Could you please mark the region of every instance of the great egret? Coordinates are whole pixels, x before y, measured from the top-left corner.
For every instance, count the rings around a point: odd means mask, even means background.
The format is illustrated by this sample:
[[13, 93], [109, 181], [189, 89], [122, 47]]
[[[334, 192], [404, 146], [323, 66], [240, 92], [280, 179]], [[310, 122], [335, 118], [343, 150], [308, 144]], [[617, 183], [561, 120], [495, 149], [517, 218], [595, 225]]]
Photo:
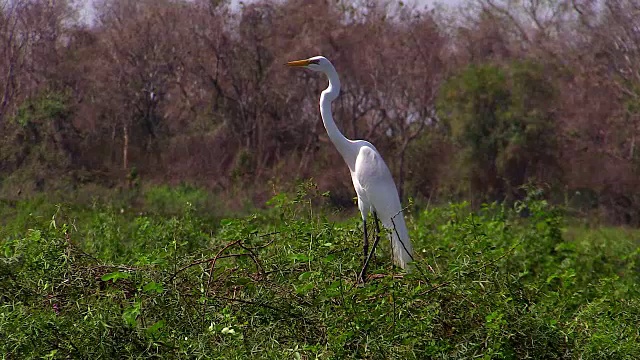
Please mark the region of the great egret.
[[[412, 248], [402, 211], [401, 205], [396, 186], [388, 167], [375, 147], [369, 142], [362, 140], [349, 140], [340, 132], [333, 119], [331, 108], [331, 103], [338, 97], [340, 90], [340, 82], [338, 74], [330, 61], [322, 56], [316, 56], [307, 59], [288, 62], [288, 66], [302, 67], [323, 73], [328, 77], [329, 85], [322, 93], [320, 97], [320, 111], [324, 125], [329, 137], [349, 167], [353, 184], [357, 194], [358, 206], [362, 216], [364, 233], [364, 265], [360, 278], [364, 276], [369, 258], [374, 253], [379, 237], [378, 216], [384, 227], [390, 230], [390, 237], [394, 263], [404, 269], [409, 270], [408, 265], [412, 259]], [[368, 253], [367, 217], [369, 212], [373, 213], [377, 237], [370, 255]]]

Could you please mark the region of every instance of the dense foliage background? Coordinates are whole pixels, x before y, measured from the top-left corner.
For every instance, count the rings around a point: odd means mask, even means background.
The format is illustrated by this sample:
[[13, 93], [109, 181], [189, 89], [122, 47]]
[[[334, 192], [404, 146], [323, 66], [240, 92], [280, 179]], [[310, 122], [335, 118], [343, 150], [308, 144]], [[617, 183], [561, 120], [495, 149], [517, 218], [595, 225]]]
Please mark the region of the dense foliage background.
[[340, 126], [348, 137], [370, 139], [382, 152], [393, 171], [403, 197], [429, 200], [470, 199], [474, 205], [486, 200], [522, 199], [521, 185], [530, 182], [547, 186], [550, 199], [613, 223], [640, 224], [638, 161], [635, 136], [640, 124], [640, 3], [636, 0], [468, 1], [459, 9], [438, 6], [429, 10], [394, 1], [352, 0], [318, 0], [254, 1], [233, 6], [224, 0], [166, 1], [101, 0], [94, 3], [93, 18], [80, 20], [80, 9], [87, 4], [66, 0], [7, 0], [0, 2], [0, 190], [4, 198], [16, 199], [32, 192], [75, 189], [87, 185], [111, 188], [153, 183], [198, 185], [225, 195], [239, 188], [246, 192], [245, 200], [261, 206], [268, 197], [269, 182], [284, 183], [313, 176], [322, 188], [331, 191], [333, 203], [350, 206], [352, 195], [346, 170], [323, 130], [316, 104], [326, 80], [313, 73], [283, 67], [285, 61], [323, 53], [334, 62], [343, 80], [343, 94], [333, 107]]

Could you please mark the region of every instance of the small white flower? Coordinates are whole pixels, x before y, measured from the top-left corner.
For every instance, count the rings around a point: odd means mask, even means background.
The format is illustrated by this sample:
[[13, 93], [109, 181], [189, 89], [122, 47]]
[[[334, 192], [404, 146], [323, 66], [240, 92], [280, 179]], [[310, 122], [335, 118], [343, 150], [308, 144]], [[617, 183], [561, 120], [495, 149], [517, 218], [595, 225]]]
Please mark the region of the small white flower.
[[233, 334], [231, 335], [235, 334], [235, 330], [233, 329], [234, 328], [224, 327], [221, 332], [224, 334]]

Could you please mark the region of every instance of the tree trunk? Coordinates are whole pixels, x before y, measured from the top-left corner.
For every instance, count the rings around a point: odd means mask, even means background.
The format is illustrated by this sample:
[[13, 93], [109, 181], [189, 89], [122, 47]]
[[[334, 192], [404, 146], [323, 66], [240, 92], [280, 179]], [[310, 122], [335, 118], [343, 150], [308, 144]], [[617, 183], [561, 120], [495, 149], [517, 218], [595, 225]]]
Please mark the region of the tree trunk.
[[123, 142], [124, 140], [123, 147], [123, 169], [126, 170], [128, 169], [128, 142], [129, 144], [128, 129], [126, 125], [127, 124], [123, 125]]
[[400, 153], [399, 175], [398, 184], [398, 192], [401, 203], [402, 202], [404, 195], [404, 189], [405, 167], [405, 158], [406, 150], [408, 146], [408, 142], [405, 142], [402, 147]]

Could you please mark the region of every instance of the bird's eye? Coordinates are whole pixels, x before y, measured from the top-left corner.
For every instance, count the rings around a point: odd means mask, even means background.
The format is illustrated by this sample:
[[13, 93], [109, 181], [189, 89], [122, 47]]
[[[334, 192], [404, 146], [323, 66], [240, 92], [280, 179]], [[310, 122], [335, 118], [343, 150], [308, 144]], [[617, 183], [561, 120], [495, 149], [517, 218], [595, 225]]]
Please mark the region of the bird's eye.
[[319, 59], [314, 59], [309, 61], [310, 64], [314, 64], [318, 65], [319, 63]]

